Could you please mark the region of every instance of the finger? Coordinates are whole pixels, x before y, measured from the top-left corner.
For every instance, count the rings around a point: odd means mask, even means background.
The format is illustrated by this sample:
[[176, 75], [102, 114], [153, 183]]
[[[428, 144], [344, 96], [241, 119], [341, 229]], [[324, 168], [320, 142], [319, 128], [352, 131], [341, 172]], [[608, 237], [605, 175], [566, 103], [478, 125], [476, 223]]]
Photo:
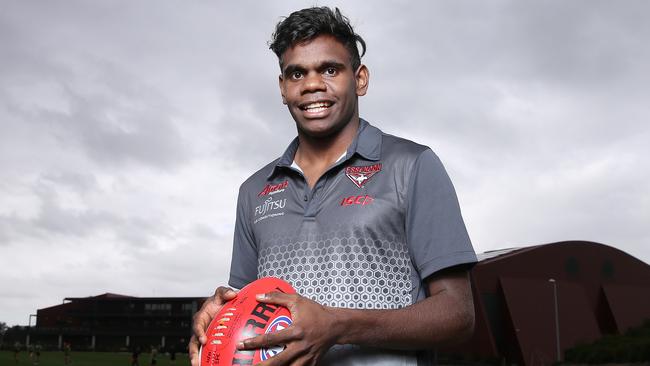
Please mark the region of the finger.
[[305, 353], [298, 350], [289, 346], [281, 352], [263, 362], [257, 364], [254, 366], [279, 366], [292, 365]]
[[189, 346], [188, 344], [188, 349], [190, 361], [192, 366], [199, 366], [200, 361], [199, 358], [199, 347], [200, 345], [197, 338], [193, 335], [190, 339]]
[[214, 295], [215, 299], [219, 299], [226, 300], [222, 301], [220, 305], [224, 303], [225, 301], [228, 301], [236, 297], [237, 293], [238, 292], [228, 287], [225, 287], [221, 286], [216, 289]]
[[204, 345], [208, 338], [205, 335], [205, 331], [209, 325], [210, 322], [214, 316], [226, 302], [236, 297], [237, 292], [227, 287], [220, 287], [215, 290], [214, 295], [206, 299], [202, 305], [200, 310], [194, 315], [193, 322], [193, 331], [200, 343]]
[[241, 341], [237, 345], [237, 349], [243, 350], [246, 349], [256, 349], [280, 345], [285, 345], [299, 338], [295, 331], [292, 327], [287, 327], [289, 328], [276, 332], [263, 334], [252, 338], [245, 339]]
[[256, 295], [256, 299], [261, 302], [274, 304], [281, 305], [288, 308], [294, 303], [298, 300], [299, 296], [295, 294], [288, 294], [280, 292], [276, 291], [272, 292]]
[[211, 316], [207, 311], [201, 310], [195, 314], [193, 318], [193, 331], [197, 341], [201, 344], [206, 344], [207, 338], [205, 334], [205, 330], [206, 330], [213, 316]]

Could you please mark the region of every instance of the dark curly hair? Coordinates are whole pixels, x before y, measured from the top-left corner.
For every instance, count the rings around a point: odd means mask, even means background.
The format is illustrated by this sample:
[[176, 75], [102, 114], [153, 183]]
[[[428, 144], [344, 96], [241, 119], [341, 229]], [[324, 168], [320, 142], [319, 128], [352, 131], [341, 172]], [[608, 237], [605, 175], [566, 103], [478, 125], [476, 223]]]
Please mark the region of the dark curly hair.
[[[356, 70], [361, 64], [361, 57], [366, 53], [366, 45], [362, 37], [355, 33], [347, 17], [343, 16], [337, 7], [334, 11], [328, 7], [312, 7], [293, 12], [277, 24], [275, 31], [270, 42], [270, 48], [277, 56], [282, 68], [283, 62], [282, 56], [286, 50], [297, 44], [310, 41], [321, 35], [330, 35], [334, 37], [343, 44], [350, 54], [353, 70]], [[357, 41], [361, 46], [363, 51], [360, 56], [357, 46]]]

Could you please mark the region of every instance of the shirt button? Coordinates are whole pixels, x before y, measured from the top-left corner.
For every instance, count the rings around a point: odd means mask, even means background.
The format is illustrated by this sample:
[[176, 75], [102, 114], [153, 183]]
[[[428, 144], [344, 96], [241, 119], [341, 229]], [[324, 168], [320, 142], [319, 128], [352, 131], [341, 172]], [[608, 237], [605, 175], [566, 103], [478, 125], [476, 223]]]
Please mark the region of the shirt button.
[[304, 195], [304, 201], [308, 201], [308, 196], [306, 195]]

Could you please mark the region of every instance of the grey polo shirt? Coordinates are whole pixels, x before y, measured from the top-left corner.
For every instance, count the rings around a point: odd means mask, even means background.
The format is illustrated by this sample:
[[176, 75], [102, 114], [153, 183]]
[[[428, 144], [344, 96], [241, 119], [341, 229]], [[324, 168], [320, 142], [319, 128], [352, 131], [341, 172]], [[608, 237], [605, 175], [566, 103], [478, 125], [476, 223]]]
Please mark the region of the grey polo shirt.
[[[428, 147], [384, 133], [362, 119], [357, 134], [344, 157], [332, 166], [311, 190], [299, 169], [292, 165], [299, 141], [295, 139], [280, 158], [261, 169], [244, 182], [239, 190], [233, 252], [229, 284], [239, 289], [259, 277], [274, 276], [288, 281], [302, 295], [327, 306], [361, 309], [398, 309], [409, 305], [426, 297], [425, 278], [439, 270], [455, 265], [476, 262], [476, 257], [461, 216], [456, 193], [448, 176], [438, 157]], [[337, 365], [418, 365], [415, 353], [338, 346], [330, 352], [323, 363], [330, 359]]]

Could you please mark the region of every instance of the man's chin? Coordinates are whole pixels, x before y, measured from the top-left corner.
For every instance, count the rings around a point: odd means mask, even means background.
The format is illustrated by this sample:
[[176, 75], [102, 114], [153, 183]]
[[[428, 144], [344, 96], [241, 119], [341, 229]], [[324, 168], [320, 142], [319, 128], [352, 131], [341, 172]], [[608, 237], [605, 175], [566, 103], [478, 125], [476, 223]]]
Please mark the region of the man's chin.
[[337, 134], [341, 129], [326, 122], [326, 121], [309, 120], [305, 122], [301, 122], [297, 123], [299, 133], [305, 136], [316, 139], [326, 139], [331, 137]]

